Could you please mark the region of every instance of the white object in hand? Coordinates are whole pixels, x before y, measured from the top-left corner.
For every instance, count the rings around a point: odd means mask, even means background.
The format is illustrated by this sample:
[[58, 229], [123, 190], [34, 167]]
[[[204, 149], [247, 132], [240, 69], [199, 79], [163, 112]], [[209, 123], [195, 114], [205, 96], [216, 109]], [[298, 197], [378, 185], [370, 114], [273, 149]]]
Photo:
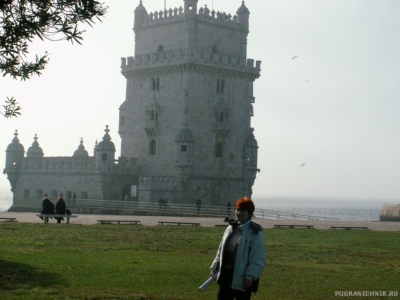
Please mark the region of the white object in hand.
[[211, 276], [209, 279], [202, 284], [199, 288], [200, 291], [204, 291], [214, 280], [213, 276], [212, 278]]

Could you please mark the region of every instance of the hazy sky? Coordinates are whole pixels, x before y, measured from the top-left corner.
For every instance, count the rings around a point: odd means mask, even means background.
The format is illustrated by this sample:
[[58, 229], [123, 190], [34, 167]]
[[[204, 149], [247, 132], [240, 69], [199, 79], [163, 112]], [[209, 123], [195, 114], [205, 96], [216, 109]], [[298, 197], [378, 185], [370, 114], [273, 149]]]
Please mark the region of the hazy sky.
[[[260, 169], [253, 190], [253, 197], [295, 196], [300, 197], [341, 197], [391, 199], [397, 203], [400, 199], [400, 17], [400, 0], [247, 0], [246, 5], [250, 11], [250, 32], [248, 38], [248, 57], [262, 61], [260, 78], [255, 81], [254, 92], [256, 99], [252, 124], [259, 146], [258, 156]], [[140, 0], [108, 0], [109, 11], [107, 18], [87, 30], [82, 47], [65, 42], [47, 42], [35, 41], [31, 49], [31, 55], [49, 52], [51, 60], [42, 76], [23, 82], [0, 77], [0, 100], [13, 96], [17, 98], [24, 114], [16, 119], [0, 119], [1, 132], [0, 151], [4, 169], [6, 147], [11, 141], [16, 128], [19, 133], [19, 138], [26, 150], [31, 146], [35, 132], [46, 156], [71, 156], [78, 146], [81, 136], [91, 156], [96, 139], [100, 141], [107, 123], [113, 140], [120, 155], [120, 139], [118, 133], [118, 109], [125, 98], [125, 79], [120, 73], [120, 57], [134, 56], [133, 12]], [[206, 4], [209, 8], [234, 15], [241, 4], [241, 0], [199, 0], [198, 9]], [[148, 13], [164, 9], [164, 0], [142, 0]], [[167, 9], [183, 6], [183, 0], [167, 0]], [[9, 190], [9, 183], [3, 174], [0, 178], [0, 191]]]

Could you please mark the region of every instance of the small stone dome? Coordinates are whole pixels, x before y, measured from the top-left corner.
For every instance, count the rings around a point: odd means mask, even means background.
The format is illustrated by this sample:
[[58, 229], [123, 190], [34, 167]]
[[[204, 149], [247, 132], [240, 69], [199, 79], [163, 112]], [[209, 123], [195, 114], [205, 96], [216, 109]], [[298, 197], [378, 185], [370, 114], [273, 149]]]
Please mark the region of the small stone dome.
[[15, 130], [14, 137], [12, 141], [7, 147], [6, 151], [24, 152], [25, 152], [24, 147], [20, 142], [17, 136], [18, 136], [17, 130]]
[[241, 15], [245, 15], [245, 14], [249, 15], [250, 13], [250, 12], [246, 6], [245, 5], [244, 1], [242, 1], [242, 3], [241, 7], [239, 7], [236, 13], [238, 16]]
[[141, 12], [145, 12], [147, 15], [147, 12], [145, 8], [142, 3], [142, 0], [140, 0], [140, 3], [139, 4], [134, 11], [136, 13]]
[[180, 130], [176, 138], [175, 142], [193, 142], [194, 140], [193, 136], [191, 132], [188, 128], [184, 128]]
[[73, 157], [87, 157], [89, 156], [87, 151], [86, 151], [84, 146], [83, 145], [83, 138], [81, 138], [80, 145], [79, 145], [77, 150], [74, 151]]
[[107, 126], [106, 124], [106, 129], [104, 130], [106, 133], [103, 137], [103, 141], [100, 142], [97, 146], [96, 150], [99, 151], [115, 152], [115, 146], [113, 142], [111, 142], [111, 138], [109, 134], [108, 124]]
[[248, 135], [245, 142], [245, 147], [248, 148], [258, 148], [258, 144], [253, 133], [252, 133]]
[[32, 146], [28, 148], [27, 153], [27, 157], [43, 157], [44, 155], [42, 148], [40, 147], [38, 142], [37, 141], [38, 138], [36, 134], [35, 133], [34, 141], [32, 144]]

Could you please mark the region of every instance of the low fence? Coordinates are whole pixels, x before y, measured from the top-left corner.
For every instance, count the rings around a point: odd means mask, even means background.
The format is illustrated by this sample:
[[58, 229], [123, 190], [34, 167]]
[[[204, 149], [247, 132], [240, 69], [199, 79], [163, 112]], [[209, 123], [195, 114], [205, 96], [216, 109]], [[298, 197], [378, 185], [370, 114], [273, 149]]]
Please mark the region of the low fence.
[[255, 217], [258, 218], [270, 219], [283, 220], [335, 220], [339, 220], [336, 218], [332, 218], [321, 216], [317, 216], [298, 214], [285, 212], [269, 210], [265, 209], [256, 209], [254, 213]]
[[[68, 207], [81, 213], [85, 212], [103, 214], [153, 214], [176, 215], [188, 216], [199, 215], [212, 217], [213, 216], [225, 216], [234, 217], [234, 207], [228, 208], [224, 206], [203, 205], [199, 206], [188, 204], [162, 204], [150, 202], [140, 202], [129, 200], [110, 200], [88, 199], [78, 199], [75, 201], [71, 200], [70, 203], [66, 202]], [[271, 210], [260, 208], [256, 208], [254, 214], [255, 218], [286, 220], [338, 220], [338, 219], [326, 217], [297, 214]]]

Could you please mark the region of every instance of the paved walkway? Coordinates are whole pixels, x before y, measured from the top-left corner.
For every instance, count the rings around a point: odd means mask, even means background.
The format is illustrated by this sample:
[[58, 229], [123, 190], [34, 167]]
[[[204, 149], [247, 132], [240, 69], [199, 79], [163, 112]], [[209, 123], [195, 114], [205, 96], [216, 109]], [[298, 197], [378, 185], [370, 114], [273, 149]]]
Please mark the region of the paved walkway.
[[[216, 225], [220, 225], [225, 224], [222, 218], [190, 217], [178, 217], [156, 216], [145, 216], [123, 215], [99, 215], [77, 214], [78, 217], [70, 219], [70, 224], [77, 224], [90, 225], [97, 224], [99, 220], [137, 220], [142, 222], [140, 224], [147, 226], [157, 226], [159, 221], [170, 221], [193, 222], [199, 223], [205, 227], [213, 227]], [[280, 220], [262, 219], [258, 218], [253, 220], [264, 228], [273, 228], [275, 224], [289, 224], [312, 225], [317, 229], [329, 230], [331, 226], [356, 226], [367, 227], [371, 230], [378, 231], [400, 231], [400, 222], [359, 221], [325, 221], [319, 220], [315, 221], [293, 220]], [[43, 221], [36, 216], [36, 213], [26, 212], [0, 212], [0, 218], [16, 218], [18, 222], [35, 223], [42, 223]], [[51, 223], [55, 223], [54, 219], [49, 222]]]

